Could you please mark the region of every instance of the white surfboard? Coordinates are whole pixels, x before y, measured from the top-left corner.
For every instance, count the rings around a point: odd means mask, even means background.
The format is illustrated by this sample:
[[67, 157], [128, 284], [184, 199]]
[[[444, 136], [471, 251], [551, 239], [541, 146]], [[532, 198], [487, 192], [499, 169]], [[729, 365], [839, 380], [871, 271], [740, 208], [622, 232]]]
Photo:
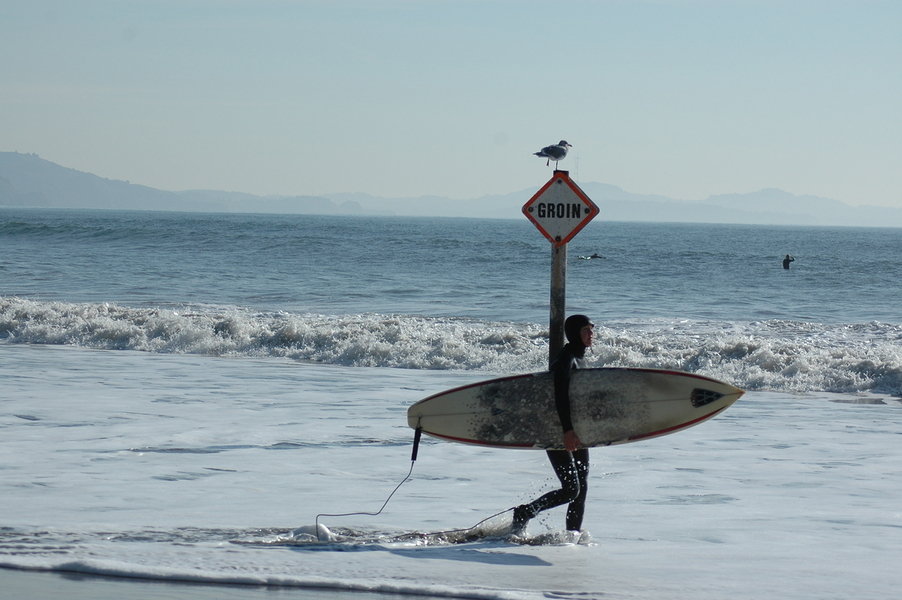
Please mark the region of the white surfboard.
[[[680, 431], [708, 420], [732, 405], [745, 391], [726, 383], [700, 375], [670, 370], [626, 368], [596, 368], [573, 370], [570, 383], [571, 412], [575, 431], [586, 447], [605, 446], [639, 441]], [[498, 378], [448, 390], [421, 400], [408, 408], [408, 425], [431, 436], [451, 441], [495, 447], [548, 449], [561, 448], [562, 430], [554, 403], [552, 373], [545, 372]]]

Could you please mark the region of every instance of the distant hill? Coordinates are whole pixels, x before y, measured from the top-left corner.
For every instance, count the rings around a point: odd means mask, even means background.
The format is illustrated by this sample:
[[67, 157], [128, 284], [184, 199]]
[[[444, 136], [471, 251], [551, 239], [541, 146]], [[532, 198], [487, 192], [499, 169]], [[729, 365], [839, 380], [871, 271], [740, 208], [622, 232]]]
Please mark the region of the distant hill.
[[[767, 189], [750, 193], [712, 196], [701, 202], [684, 201], [657, 195], [633, 194], [613, 185], [595, 182], [579, 183], [580, 187], [601, 208], [599, 219], [610, 221], [631, 221], [729, 223], [781, 225], [902, 227], [902, 209], [870, 206], [853, 206], [831, 199], [812, 196], [799, 196], [777, 189]], [[463, 201], [431, 196], [411, 198], [382, 198], [364, 194], [329, 194], [329, 198], [337, 201], [354, 202], [370, 212], [418, 216], [479, 216], [487, 218], [520, 218], [522, 205], [536, 192], [538, 188], [522, 190], [502, 195], [489, 195], [476, 199]]]
[[[359, 193], [333, 194], [325, 196], [264, 196], [212, 190], [164, 191], [123, 181], [107, 179], [61, 166], [31, 154], [0, 152], [0, 206], [215, 212], [359, 215], [434, 216], [494, 218], [521, 218], [520, 208], [538, 189], [525, 189], [501, 195], [489, 195], [474, 199], [456, 200], [435, 196], [388, 198]], [[902, 227], [902, 209], [870, 206], [852, 206], [831, 199], [805, 195], [801, 196], [777, 189], [766, 189], [755, 192], [712, 196], [701, 202], [684, 201], [656, 195], [633, 194], [611, 184], [588, 182], [579, 185], [601, 208], [600, 219], [611, 221], [699, 222], [780, 225], [830, 225]]]
[[327, 198], [315, 196], [265, 197], [233, 192], [198, 190], [174, 192], [160, 190], [123, 181], [107, 179], [61, 166], [31, 154], [0, 152], [0, 206], [143, 210], [209, 212], [297, 213], [308, 214], [359, 214], [363, 210], [352, 203], [337, 203]]

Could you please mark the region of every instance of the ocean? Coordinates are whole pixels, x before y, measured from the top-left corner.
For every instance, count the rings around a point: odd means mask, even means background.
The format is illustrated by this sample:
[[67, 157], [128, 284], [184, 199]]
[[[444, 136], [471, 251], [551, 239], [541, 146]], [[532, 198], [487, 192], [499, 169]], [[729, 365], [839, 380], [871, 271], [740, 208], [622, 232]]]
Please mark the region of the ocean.
[[[548, 359], [550, 245], [524, 217], [507, 220], [0, 209], [0, 567], [268, 589], [314, 591], [333, 598], [346, 591], [379, 595], [498, 599], [571, 598], [886, 598], [902, 583], [894, 564], [902, 557], [902, 513], [898, 508], [902, 459], [902, 229], [605, 222], [603, 213], [568, 245], [567, 311], [589, 314], [597, 325], [590, 365], [675, 368], [723, 379], [749, 392], [723, 415], [687, 431], [645, 442], [594, 450], [584, 538], [567, 537], [560, 508], [532, 522], [525, 538], [504, 537], [505, 510], [551, 488], [555, 480], [542, 452], [486, 449], [425, 439], [413, 464], [406, 406], [443, 389], [498, 376], [543, 370]], [[788, 270], [780, 262], [787, 253], [796, 258]]]

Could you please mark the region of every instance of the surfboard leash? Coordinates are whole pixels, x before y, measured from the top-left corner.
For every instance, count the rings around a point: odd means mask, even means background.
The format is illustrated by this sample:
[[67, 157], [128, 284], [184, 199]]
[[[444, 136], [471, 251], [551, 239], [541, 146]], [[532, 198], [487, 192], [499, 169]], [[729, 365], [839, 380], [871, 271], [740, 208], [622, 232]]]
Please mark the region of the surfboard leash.
[[418, 449], [422, 433], [422, 429], [418, 426], [415, 431], [414, 441], [411, 456], [411, 463], [410, 468], [406, 476], [399, 482], [388, 496], [378, 511], [374, 512], [369, 512], [363, 511], [343, 513], [321, 513], [316, 515], [315, 522], [317, 537], [319, 541], [319, 530], [320, 532], [319, 521], [320, 517], [337, 517], [360, 516], [377, 516], [381, 514], [386, 507], [393, 496], [403, 484], [410, 480], [418, 453]]
[[[363, 511], [343, 513], [321, 513], [316, 515], [315, 520], [315, 527], [318, 541], [323, 541], [320, 537], [320, 526], [319, 521], [320, 517], [376, 516], [380, 515], [384, 510], [394, 495], [403, 484], [410, 480], [418, 454], [418, 450], [423, 428], [417, 427], [415, 431], [413, 446], [411, 454], [411, 463], [409, 471], [406, 475], [395, 487], [388, 496], [378, 511], [374, 512]], [[470, 527], [437, 532], [431, 535], [444, 535], [469, 531], [475, 529], [484, 523], [496, 517], [513, 510], [513, 508], [509, 508], [489, 516], [483, 519]]]

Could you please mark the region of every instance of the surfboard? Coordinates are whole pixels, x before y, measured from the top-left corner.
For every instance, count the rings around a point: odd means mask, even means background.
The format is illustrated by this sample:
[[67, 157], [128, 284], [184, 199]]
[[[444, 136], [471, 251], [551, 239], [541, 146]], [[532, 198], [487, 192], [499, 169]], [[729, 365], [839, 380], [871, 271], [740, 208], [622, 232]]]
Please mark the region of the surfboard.
[[[638, 368], [595, 368], [573, 370], [570, 383], [571, 413], [575, 431], [586, 447], [608, 446], [640, 441], [677, 432], [699, 424], [721, 413], [741, 397], [744, 391], [729, 384], [704, 376], [680, 371]], [[554, 402], [552, 373], [547, 371], [499, 378], [459, 387], [430, 396], [410, 406], [407, 413], [409, 426], [433, 437], [451, 441], [492, 447], [549, 449], [562, 448], [562, 430]]]

